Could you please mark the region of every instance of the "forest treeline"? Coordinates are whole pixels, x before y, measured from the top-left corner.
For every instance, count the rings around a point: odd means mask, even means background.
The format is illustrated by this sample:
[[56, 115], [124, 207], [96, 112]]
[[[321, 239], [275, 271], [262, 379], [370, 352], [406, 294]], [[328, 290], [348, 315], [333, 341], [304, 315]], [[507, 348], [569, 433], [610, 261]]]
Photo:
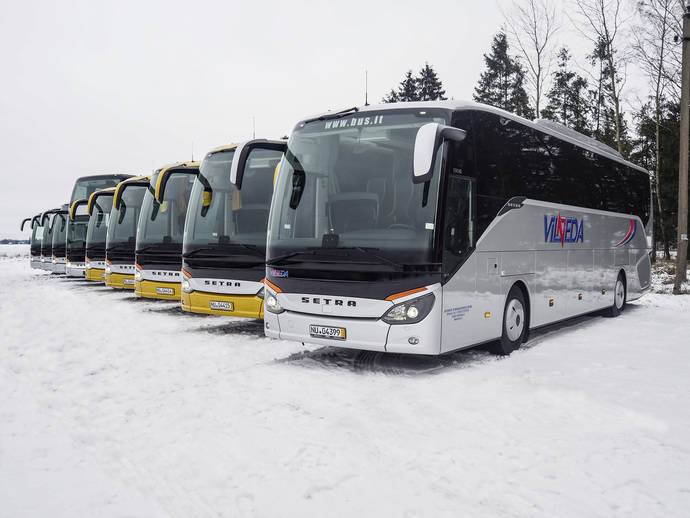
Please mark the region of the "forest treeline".
[[[607, 144], [628, 159], [654, 173], [654, 212], [656, 242], [667, 256], [676, 243], [680, 104], [680, 83], [683, 0], [575, 0], [563, 2], [552, 0], [514, 0], [504, 12], [505, 23], [494, 36], [484, 57], [485, 67], [477, 81], [473, 96], [474, 100], [501, 108], [529, 119], [542, 118], [554, 120]], [[382, 101], [389, 102], [447, 99], [442, 82], [431, 65], [426, 63], [416, 75], [410, 69], [400, 83]], [[564, 42], [574, 34], [586, 39], [589, 52], [576, 57]], [[644, 92], [628, 87], [628, 77], [633, 74], [644, 78]]]

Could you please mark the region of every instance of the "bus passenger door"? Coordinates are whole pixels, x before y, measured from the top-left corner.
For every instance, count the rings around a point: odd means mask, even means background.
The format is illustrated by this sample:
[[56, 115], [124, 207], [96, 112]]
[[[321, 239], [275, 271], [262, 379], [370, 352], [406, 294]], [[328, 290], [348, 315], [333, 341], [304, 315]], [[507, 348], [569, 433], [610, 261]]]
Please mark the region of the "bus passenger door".
[[[482, 266], [477, 263], [477, 254], [473, 254], [476, 240], [475, 180], [471, 177], [463, 176], [455, 170], [449, 174], [444, 205], [442, 243], [444, 279], [442, 325], [441, 352], [450, 351], [483, 340], [483, 321], [481, 304], [477, 304], [477, 279], [480, 275], [478, 271]], [[493, 276], [497, 285], [499, 276]]]

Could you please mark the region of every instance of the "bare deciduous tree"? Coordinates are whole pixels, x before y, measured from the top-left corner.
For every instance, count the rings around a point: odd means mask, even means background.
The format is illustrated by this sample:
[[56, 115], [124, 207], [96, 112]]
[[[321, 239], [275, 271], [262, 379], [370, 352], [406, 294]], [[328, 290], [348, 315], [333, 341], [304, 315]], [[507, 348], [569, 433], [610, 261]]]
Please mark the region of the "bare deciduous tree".
[[531, 89], [537, 118], [541, 112], [541, 99], [546, 89], [546, 82], [549, 76], [549, 70], [555, 55], [555, 36], [559, 28], [558, 18], [555, 7], [547, 0], [514, 0], [511, 9], [505, 15], [508, 34], [515, 43], [527, 64], [528, 72], [528, 83]]
[[649, 80], [655, 109], [655, 167], [656, 197], [660, 221], [661, 236], [665, 246], [666, 259], [670, 259], [664, 227], [664, 215], [660, 193], [661, 180], [660, 176], [661, 166], [660, 162], [661, 144], [660, 140], [662, 104], [669, 90], [674, 98], [678, 95], [678, 84], [673, 81], [679, 75], [679, 70], [674, 70], [680, 63], [680, 50], [673, 40], [682, 15], [677, 17], [677, 0], [643, 0], [638, 3], [638, 8], [642, 23], [638, 24], [633, 31], [634, 38], [633, 49], [639, 65]]
[[600, 48], [607, 65], [609, 84], [608, 92], [614, 108], [616, 141], [619, 153], [623, 154], [621, 104], [621, 92], [625, 79], [624, 75], [626, 54], [617, 47], [626, 18], [622, 12], [624, 0], [576, 0], [573, 5], [579, 20], [572, 22], [583, 36], [592, 42], [595, 48]]

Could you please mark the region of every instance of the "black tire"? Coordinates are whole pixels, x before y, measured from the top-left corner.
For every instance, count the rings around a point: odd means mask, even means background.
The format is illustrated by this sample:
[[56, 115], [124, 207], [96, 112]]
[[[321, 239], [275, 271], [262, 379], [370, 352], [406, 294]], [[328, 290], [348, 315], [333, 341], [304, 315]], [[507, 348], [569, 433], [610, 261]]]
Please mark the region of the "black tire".
[[620, 272], [618, 275], [614, 289], [614, 301], [612, 305], [603, 312], [604, 316], [611, 318], [617, 317], [625, 308], [627, 297], [627, 287], [624, 275]]
[[491, 343], [489, 349], [491, 353], [499, 355], [508, 355], [521, 346], [527, 334], [528, 322], [527, 318], [528, 310], [522, 291], [517, 286], [513, 286], [509, 292], [507, 297], [502, 319], [502, 335], [499, 341]]

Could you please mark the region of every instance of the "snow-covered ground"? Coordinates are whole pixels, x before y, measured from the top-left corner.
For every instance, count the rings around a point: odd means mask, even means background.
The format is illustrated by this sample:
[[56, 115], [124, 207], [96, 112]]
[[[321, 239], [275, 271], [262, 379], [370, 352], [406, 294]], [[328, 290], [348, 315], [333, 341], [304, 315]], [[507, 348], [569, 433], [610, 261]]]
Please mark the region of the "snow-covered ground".
[[261, 322], [181, 314], [174, 303], [135, 300], [132, 294], [30, 270], [27, 258], [1, 260], [0, 329], [0, 517], [239, 517], [243, 516], [564, 517], [673, 517], [690, 516], [690, 297], [652, 294], [630, 305], [618, 319], [587, 316], [537, 333], [524, 348], [506, 358], [496, 358], [479, 349], [440, 359], [405, 358], [314, 348], [263, 338]]
[[30, 245], [26, 244], [0, 244], [0, 258], [15, 257], [19, 257], [28, 256], [30, 252]]

